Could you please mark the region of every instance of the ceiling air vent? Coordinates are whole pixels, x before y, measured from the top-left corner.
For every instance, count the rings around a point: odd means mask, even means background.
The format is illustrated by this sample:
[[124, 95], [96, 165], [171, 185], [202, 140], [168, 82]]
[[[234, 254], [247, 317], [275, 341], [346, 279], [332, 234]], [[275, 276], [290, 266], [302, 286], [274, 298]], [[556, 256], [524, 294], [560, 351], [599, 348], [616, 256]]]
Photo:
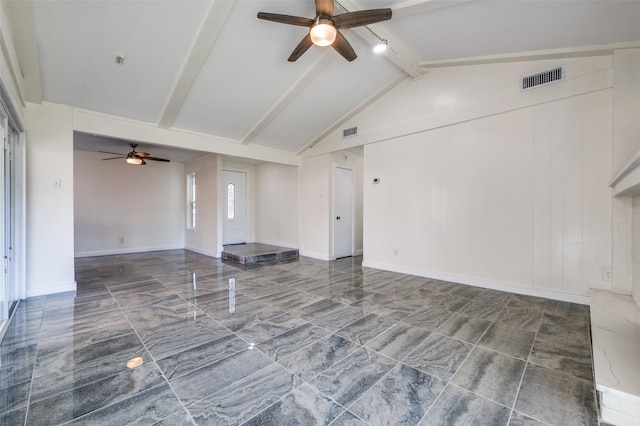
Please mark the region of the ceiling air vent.
[[556, 68], [548, 70], [534, 74], [522, 77], [522, 90], [525, 90], [540, 86], [549, 84], [558, 81], [563, 80], [564, 76], [564, 67], [561, 66]]
[[354, 126], [354, 127], [343, 129], [343, 138], [344, 138], [357, 135], [358, 131], [357, 126]]

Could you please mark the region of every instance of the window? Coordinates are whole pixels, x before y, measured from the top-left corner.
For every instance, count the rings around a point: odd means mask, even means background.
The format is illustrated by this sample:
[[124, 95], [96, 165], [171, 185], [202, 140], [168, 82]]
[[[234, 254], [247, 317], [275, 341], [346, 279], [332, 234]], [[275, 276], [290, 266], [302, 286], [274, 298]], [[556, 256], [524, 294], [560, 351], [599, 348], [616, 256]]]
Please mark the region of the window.
[[227, 218], [230, 219], [234, 219], [235, 217], [235, 187], [233, 183], [229, 183], [227, 189]]
[[187, 181], [188, 189], [187, 187], [188, 199], [187, 211], [188, 223], [188, 228], [192, 229], [196, 229], [196, 177], [195, 173], [193, 173], [188, 175]]

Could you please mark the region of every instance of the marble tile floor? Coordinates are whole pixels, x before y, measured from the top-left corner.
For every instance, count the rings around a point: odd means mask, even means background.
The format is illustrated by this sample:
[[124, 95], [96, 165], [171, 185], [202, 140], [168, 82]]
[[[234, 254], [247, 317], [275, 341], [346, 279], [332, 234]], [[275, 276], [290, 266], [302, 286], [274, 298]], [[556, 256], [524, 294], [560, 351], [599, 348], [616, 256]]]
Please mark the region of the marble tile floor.
[[[588, 306], [484, 289], [361, 267], [361, 257], [325, 262], [302, 257], [294, 260], [241, 265], [181, 250], [76, 259], [77, 292], [31, 298], [21, 302], [0, 347], [2, 397], [0, 404], [1, 425], [126, 425], [131, 424], [162, 425], [598, 425], [593, 379]], [[127, 362], [138, 356], [144, 361], [139, 367], [127, 368]]]

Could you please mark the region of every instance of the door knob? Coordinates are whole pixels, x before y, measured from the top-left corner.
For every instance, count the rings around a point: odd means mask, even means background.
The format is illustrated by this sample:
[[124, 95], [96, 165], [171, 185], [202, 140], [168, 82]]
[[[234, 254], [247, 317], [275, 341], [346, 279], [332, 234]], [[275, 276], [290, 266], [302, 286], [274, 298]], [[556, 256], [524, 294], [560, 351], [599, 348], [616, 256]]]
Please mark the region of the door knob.
[[336, 219], [339, 220], [342, 218], [339, 216], [337, 216]]

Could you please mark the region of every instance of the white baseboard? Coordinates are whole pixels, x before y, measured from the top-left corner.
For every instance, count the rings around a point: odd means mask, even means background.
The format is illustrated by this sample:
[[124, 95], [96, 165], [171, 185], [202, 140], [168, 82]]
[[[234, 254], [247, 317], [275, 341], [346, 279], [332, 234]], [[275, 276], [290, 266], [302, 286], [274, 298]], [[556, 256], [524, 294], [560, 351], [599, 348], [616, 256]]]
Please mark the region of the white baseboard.
[[184, 247], [184, 249], [197, 253], [208, 256], [216, 258], [220, 258], [222, 253], [218, 252], [214, 252], [209, 250], [199, 249], [201, 248], [190, 247], [186, 246], [188, 247]]
[[183, 249], [186, 247], [182, 246], [170, 246], [148, 247], [127, 248], [109, 249], [103, 250], [85, 251], [81, 251], [75, 252], [74, 256], [77, 258], [101, 256], [137, 253], [170, 250]]
[[300, 250], [299, 253], [300, 256], [308, 257], [320, 260], [324, 260], [326, 261], [335, 260], [330, 258], [327, 254], [321, 253], [312, 252], [304, 251]]
[[363, 255], [363, 250], [361, 249], [359, 250], [355, 250], [353, 256], [359, 256]]
[[77, 284], [74, 280], [73, 282], [63, 283], [57, 283], [57, 284], [34, 288], [26, 288], [26, 298], [34, 297], [58, 293], [73, 291], [77, 291]]
[[367, 267], [429, 278], [496, 290], [551, 299], [556, 300], [588, 305], [590, 301], [590, 297], [586, 295], [573, 294], [546, 289], [522, 286], [514, 283], [495, 282], [466, 276], [444, 273], [416, 268], [377, 262], [371, 262], [364, 260], [362, 266]]

